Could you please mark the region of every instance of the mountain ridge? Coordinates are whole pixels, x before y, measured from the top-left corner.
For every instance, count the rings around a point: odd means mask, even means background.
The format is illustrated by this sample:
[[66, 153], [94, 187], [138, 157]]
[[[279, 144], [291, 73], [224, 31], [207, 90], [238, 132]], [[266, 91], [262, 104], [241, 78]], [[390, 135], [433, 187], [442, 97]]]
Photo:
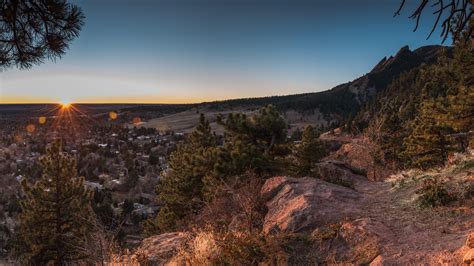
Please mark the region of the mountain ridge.
[[328, 117], [335, 117], [344, 118], [359, 111], [362, 105], [373, 99], [376, 94], [386, 89], [388, 85], [402, 73], [409, 71], [423, 64], [434, 64], [437, 60], [445, 51], [449, 57], [452, 51], [452, 47], [437, 45], [429, 45], [420, 47], [412, 51], [408, 46], [404, 46], [393, 56], [383, 58], [367, 73], [351, 81], [340, 84], [326, 91], [278, 96], [274, 96], [251, 98], [245, 98], [208, 102], [204, 102], [198, 105], [212, 109], [219, 110], [240, 107], [256, 107], [268, 104], [272, 104], [282, 111], [293, 109], [303, 113], [318, 110]]

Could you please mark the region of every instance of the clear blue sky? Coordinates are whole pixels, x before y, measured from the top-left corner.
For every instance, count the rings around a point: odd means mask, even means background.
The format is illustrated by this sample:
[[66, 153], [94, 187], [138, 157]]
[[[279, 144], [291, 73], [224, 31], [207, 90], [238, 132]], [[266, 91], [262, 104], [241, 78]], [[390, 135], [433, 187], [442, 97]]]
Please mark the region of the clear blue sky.
[[407, 18], [417, 0], [408, 0], [408, 5], [400, 17], [393, 18], [393, 14], [399, 4], [400, 0], [330, 0], [324, 1], [286, 0], [206, 0], [76, 0], [72, 2], [81, 7], [86, 17], [84, 28], [62, 59], [37, 66], [27, 71], [10, 69], [0, 75], [0, 102], [45, 101], [100, 102], [194, 102], [220, 99], [288, 94], [319, 91], [325, 90], [343, 82], [349, 81], [369, 71], [382, 57], [394, 54], [404, 45], [409, 45], [411, 49], [428, 44], [441, 44], [437, 34], [426, 40], [433, 19], [427, 13], [418, 32], [412, 33], [414, 23]]

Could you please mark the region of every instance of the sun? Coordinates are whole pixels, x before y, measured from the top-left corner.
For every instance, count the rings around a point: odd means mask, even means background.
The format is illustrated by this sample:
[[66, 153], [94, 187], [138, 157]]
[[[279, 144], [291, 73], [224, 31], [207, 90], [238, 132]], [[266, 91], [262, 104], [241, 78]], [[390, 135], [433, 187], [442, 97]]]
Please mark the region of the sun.
[[69, 108], [71, 105], [72, 104], [68, 101], [64, 100], [59, 103], [60, 104], [62, 108]]

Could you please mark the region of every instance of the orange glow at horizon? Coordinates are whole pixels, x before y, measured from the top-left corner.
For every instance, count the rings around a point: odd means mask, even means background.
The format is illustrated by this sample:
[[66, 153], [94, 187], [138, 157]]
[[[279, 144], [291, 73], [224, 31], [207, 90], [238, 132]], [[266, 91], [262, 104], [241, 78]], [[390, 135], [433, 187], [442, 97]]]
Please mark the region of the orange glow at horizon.
[[72, 105], [71, 104], [69, 101], [65, 100], [62, 101], [58, 104], [60, 104], [62, 108], [68, 108]]
[[[220, 99], [203, 97], [195, 98], [191, 97], [185, 98], [168, 98], [146, 97], [119, 97], [103, 98], [97, 97], [99, 98], [74, 99], [74, 104], [192, 104], [206, 102], [223, 100], [227, 100], [227, 98], [218, 98]], [[65, 104], [71, 105], [72, 103], [68, 101], [55, 99], [41, 98], [17, 97], [0, 97], [0, 104], [59, 104], [61, 107]]]

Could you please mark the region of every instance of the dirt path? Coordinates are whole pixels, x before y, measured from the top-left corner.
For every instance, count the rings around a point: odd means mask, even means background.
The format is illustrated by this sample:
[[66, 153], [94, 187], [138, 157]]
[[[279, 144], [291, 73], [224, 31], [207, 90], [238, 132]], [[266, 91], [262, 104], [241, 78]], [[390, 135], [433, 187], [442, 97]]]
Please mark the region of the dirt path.
[[448, 263], [458, 257], [455, 252], [464, 245], [468, 234], [474, 230], [474, 213], [472, 208], [450, 208], [446, 207], [430, 208], [420, 208], [416, 201], [416, 185], [399, 188], [393, 188], [390, 182], [368, 182], [359, 185], [356, 189], [366, 195], [364, 212], [362, 216], [381, 223], [388, 229], [380, 237], [382, 246], [381, 255], [385, 263], [407, 264], [430, 263]]

